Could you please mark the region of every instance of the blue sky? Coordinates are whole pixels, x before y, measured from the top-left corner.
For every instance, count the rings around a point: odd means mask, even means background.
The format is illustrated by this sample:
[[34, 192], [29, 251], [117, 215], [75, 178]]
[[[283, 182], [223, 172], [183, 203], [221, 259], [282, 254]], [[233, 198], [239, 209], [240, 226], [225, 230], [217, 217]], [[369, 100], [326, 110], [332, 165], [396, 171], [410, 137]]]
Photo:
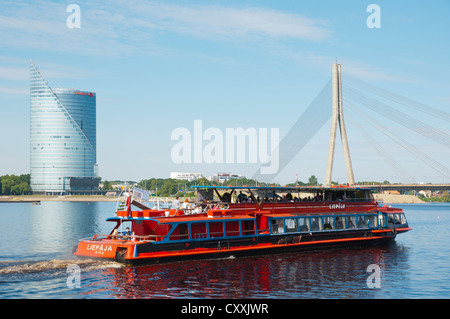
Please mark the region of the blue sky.
[[[450, 40], [449, 1], [298, 1], [72, 1], [1, 1], [0, 9], [0, 175], [29, 173], [29, 59], [34, 62], [51, 87], [70, 87], [97, 92], [97, 154], [100, 176], [104, 179], [125, 179], [138, 180], [154, 177], [168, 178], [171, 171], [201, 172], [206, 176], [219, 172], [231, 172], [251, 177], [260, 164], [216, 163], [174, 163], [170, 153], [176, 142], [170, 138], [176, 128], [185, 128], [193, 132], [194, 120], [202, 120], [203, 129], [216, 128], [225, 133], [226, 128], [278, 128], [282, 139], [331, 77], [331, 66], [337, 60], [342, 66], [343, 73], [445, 111], [450, 108]], [[330, 124], [328, 122], [279, 174], [275, 181], [283, 184], [295, 181], [295, 173], [304, 182], [313, 174], [324, 181]], [[345, 118], [356, 180], [380, 180], [401, 181]], [[417, 182], [449, 182], [447, 179], [382, 136], [374, 135], [377, 139]], [[393, 129], [446, 167], [450, 166], [449, 150], [393, 125]], [[78, 4], [81, 11], [81, 28], [68, 28], [66, 7], [72, 3]], [[381, 28], [368, 28], [366, 20], [370, 14], [365, 10], [373, 2], [381, 8]], [[332, 179], [346, 183], [346, 174], [338, 142]], [[450, 130], [447, 122], [426, 118], [427, 123], [449, 134]], [[410, 113], [425, 121], [425, 115]]]

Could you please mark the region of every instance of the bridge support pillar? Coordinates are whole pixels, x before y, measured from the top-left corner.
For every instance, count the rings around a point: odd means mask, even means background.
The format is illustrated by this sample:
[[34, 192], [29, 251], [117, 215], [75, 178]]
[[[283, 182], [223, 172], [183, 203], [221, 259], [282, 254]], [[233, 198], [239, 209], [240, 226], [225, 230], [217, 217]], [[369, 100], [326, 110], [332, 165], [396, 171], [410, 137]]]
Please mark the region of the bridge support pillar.
[[337, 126], [339, 124], [341, 140], [343, 149], [349, 185], [353, 185], [355, 184], [348, 142], [343, 115], [342, 98], [342, 89], [341, 68], [341, 64], [333, 64], [332, 77], [332, 114], [330, 138], [328, 153], [327, 168], [326, 166], [325, 186], [330, 186], [331, 182], [333, 165]]

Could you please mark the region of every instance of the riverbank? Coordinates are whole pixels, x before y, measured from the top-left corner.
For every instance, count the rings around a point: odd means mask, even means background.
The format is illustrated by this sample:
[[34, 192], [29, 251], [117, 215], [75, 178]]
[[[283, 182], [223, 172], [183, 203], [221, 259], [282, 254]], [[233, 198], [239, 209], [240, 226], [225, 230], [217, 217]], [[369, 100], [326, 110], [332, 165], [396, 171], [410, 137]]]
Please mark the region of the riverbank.
[[386, 194], [374, 194], [374, 198], [381, 204], [382, 203], [387, 203], [391, 204], [400, 203], [426, 203], [414, 195], [406, 195]]
[[117, 196], [92, 195], [79, 195], [57, 196], [31, 195], [21, 195], [17, 196], [11, 195], [13, 196], [0, 196], [0, 203], [5, 202], [30, 202], [53, 201], [67, 201], [90, 202], [112, 202], [117, 201]]

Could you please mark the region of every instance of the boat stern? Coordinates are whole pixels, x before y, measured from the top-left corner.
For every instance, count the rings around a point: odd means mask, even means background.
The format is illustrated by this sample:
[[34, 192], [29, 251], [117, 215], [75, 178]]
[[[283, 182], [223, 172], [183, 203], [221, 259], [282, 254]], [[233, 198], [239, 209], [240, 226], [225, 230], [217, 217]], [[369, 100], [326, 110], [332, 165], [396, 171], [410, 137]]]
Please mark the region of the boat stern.
[[106, 241], [102, 240], [98, 241], [94, 240], [80, 240], [77, 246], [74, 247], [74, 255], [81, 257], [103, 258], [108, 259], [116, 259], [116, 253], [119, 247], [119, 243], [115, 243], [112, 241]]

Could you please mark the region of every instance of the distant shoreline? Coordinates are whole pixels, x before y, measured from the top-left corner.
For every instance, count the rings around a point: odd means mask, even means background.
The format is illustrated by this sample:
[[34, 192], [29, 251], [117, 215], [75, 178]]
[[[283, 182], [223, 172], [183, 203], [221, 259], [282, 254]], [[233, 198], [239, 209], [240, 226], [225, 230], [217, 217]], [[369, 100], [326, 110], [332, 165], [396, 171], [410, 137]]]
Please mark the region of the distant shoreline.
[[56, 201], [66, 201], [87, 202], [117, 202], [117, 196], [92, 195], [79, 195], [57, 196], [30, 195], [12, 195], [10, 196], [0, 196], [0, 203], [23, 202], [33, 202]]
[[380, 204], [387, 203], [391, 204], [410, 203], [428, 203], [424, 201], [413, 195], [407, 195], [387, 194], [373, 194], [376, 201], [377, 200]]

